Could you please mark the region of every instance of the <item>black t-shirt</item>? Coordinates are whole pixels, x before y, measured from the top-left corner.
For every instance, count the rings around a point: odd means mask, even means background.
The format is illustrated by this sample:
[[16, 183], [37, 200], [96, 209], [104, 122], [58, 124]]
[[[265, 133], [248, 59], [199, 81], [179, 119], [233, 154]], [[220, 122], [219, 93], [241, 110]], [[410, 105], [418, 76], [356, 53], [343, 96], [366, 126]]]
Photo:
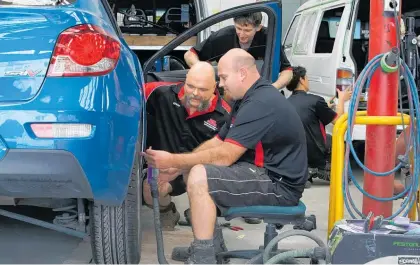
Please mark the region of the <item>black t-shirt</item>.
[[[228, 26], [217, 31], [212, 33], [207, 39], [193, 47], [191, 51], [197, 54], [197, 55], [201, 61], [216, 61], [218, 62], [220, 58], [232, 48], [241, 48], [238, 37], [237, 38], [236, 30], [234, 26]], [[266, 45], [267, 39], [267, 30], [263, 27], [260, 31], [256, 32], [251, 44], [247, 51], [249, 53], [257, 60], [264, 60], [265, 56]], [[280, 66], [280, 72], [292, 66], [286, 56], [282, 48], [281, 47]]]
[[315, 95], [306, 93], [305, 91], [294, 91], [288, 99], [296, 109], [300, 117], [305, 128], [307, 141], [308, 159], [308, 163], [310, 167], [319, 168], [323, 168], [325, 167], [328, 154], [326, 146], [326, 137], [325, 126], [332, 122], [336, 116], [336, 112], [329, 107], [327, 103], [322, 97]]
[[189, 115], [188, 111], [182, 104], [180, 99], [184, 96], [183, 83], [153, 82], [146, 84], [147, 110], [147, 148], [151, 146], [154, 149], [167, 151], [173, 153], [191, 152], [202, 143], [214, 137], [218, 133], [220, 129], [230, 117], [230, 107], [217, 93], [207, 111], [199, 112]]
[[254, 164], [257, 166], [266, 168], [269, 172], [269, 176], [275, 181], [280, 182], [300, 196], [303, 191], [308, 176], [307, 172], [307, 157], [305, 131], [297, 113], [293, 107], [280, 92], [267, 81], [259, 79], [247, 92], [242, 100], [236, 102], [232, 110], [231, 119], [223, 126], [218, 135], [221, 140], [242, 146], [248, 149], [239, 160]]

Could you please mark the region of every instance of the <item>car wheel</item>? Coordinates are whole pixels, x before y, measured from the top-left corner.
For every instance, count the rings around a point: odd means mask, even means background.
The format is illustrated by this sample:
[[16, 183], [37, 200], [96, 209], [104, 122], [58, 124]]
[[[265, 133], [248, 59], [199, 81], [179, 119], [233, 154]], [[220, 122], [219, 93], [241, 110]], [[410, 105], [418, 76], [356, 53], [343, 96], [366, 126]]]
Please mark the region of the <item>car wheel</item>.
[[141, 178], [139, 170], [139, 162], [136, 157], [132, 170], [127, 196], [121, 206], [114, 207], [101, 205], [94, 202], [91, 203], [90, 217], [91, 241], [93, 260], [96, 264], [139, 264], [141, 256], [141, 217], [142, 195]]

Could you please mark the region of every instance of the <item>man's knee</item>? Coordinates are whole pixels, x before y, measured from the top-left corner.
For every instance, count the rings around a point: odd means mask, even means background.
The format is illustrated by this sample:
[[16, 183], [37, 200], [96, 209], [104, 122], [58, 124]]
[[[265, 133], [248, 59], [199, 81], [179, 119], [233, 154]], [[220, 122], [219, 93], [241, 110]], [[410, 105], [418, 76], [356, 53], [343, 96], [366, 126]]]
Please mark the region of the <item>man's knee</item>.
[[187, 192], [189, 193], [199, 188], [207, 187], [207, 174], [204, 165], [199, 164], [201, 165], [197, 165], [192, 168], [191, 169], [188, 175], [187, 184]]

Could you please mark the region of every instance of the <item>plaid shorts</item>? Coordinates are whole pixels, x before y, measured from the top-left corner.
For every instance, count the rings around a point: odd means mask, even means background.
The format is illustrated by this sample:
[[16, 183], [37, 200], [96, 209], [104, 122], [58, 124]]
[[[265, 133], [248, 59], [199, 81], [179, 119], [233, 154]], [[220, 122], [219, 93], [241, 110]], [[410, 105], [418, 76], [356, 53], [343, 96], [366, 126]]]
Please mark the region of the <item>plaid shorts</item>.
[[293, 206], [298, 204], [300, 197], [282, 183], [270, 178], [266, 169], [258, 167], [252, 164], [243, 162], [239, 162], [228, 167], [224, 166], [208, 165], [204, 165], [207, 174], [209, 193], [213, 199], [216, 205], [224, 207], [235, 207], [261, 205], [274, 206]]

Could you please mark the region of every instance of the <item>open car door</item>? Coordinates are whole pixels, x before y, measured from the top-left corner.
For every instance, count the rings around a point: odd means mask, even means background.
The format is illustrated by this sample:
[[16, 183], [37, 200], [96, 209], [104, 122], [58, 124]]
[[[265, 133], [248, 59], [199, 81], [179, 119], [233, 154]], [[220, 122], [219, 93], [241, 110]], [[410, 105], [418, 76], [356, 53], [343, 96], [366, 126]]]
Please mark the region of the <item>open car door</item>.
[[[156, 53], [147, 61], [143, 65], [144, 78], [146, 82], [160, 81], [171, 82], [185, 81], [185, 77], [188, 70], [185, 66], [182, 70], [169, 71], [156, 71], [155, 62], [160, 61], [168, 54], [191, 37], [219, 23], [240, 15], [256, 12], [261, 12], [266, 14], [268, 18], [267, 29], [267, 38], [265, 51], [265, 55], [262, 61], [256, 62], [260, 67], [260, 72], [262, 77], [273, 82], [277, 80], [280, 67], [279, 62], [280, 55], [282, 19], [281, 14], [282, 10], [281, 5], [281, 1], [265, 1], [239, 6], [225, 10], [209, 17], [205, 19], [180, 35], [169, 43]], [[179, 64], [187, 65], [178, 58], [177, 59]]]

